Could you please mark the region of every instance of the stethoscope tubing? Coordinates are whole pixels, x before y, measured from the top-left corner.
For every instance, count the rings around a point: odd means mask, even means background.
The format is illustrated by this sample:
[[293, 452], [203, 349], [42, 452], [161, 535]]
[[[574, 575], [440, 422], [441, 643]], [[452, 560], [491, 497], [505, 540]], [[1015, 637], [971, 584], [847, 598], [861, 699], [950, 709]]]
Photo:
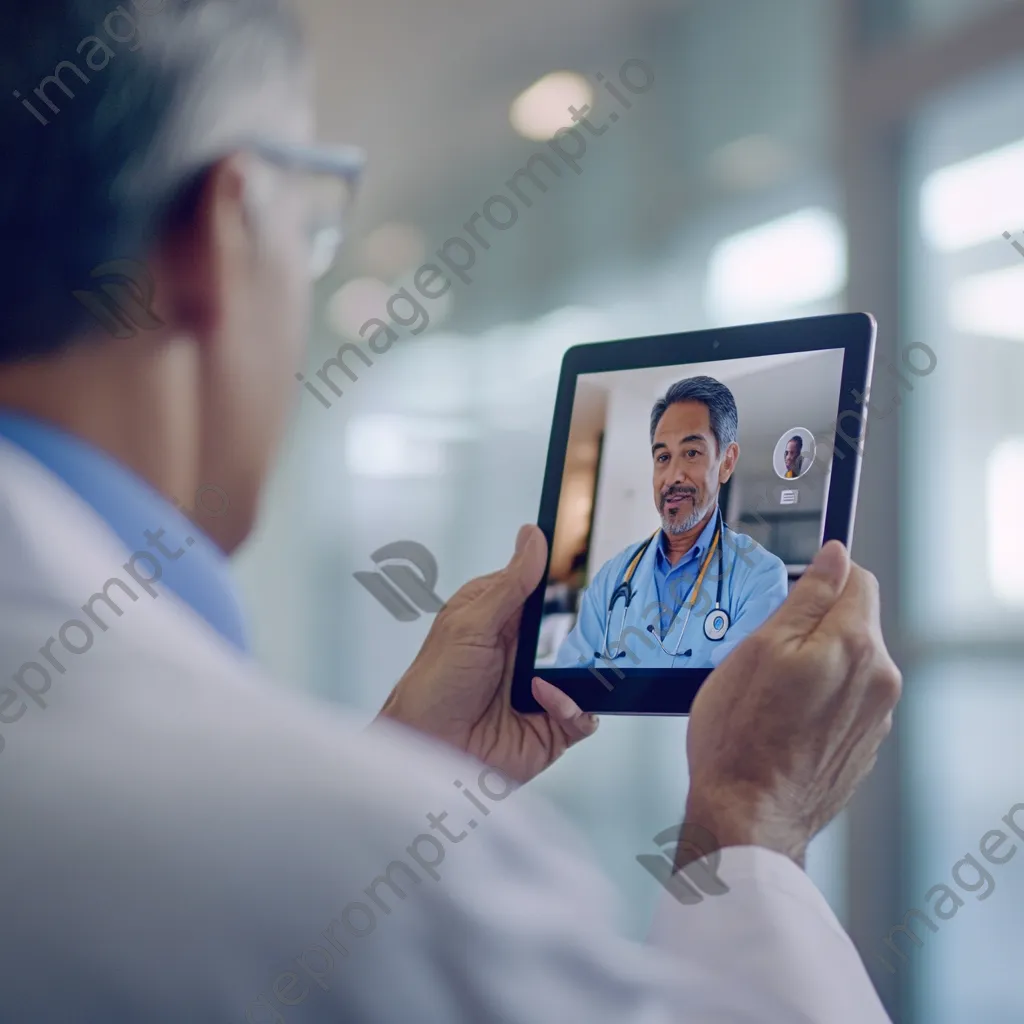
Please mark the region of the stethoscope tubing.
[[[632, 579], [624, 578], [630, 572], [627, 567], [624, 577], [615, 590], [610, 600], [605, 624], [602, 653], [594, 652], [597, 656], [609, 661], [626, 656], [625, 650], [613, 656], [609, 653], [608, 634], [615, 606], [620, 597], [624, 599], [624, 607], [617, 646], [621, 646], [622, 635], [625, 628], [625, 620], [629, 607], [636, 592], [632, 585]], [[712, 546], [717, 547], [718, 567], [715, 609], [709, 612], [709, 616], [721, 611], [724, 575], [724, 523], [720, 507], [717, 512], [718, 524]], [[678, 656], [678, 651], [690, 619], [695, 602], [690, 600], [694, 588], [706, 571], [708, 564], [704, 564], [698, 576], [690, 585], [682, 603], [689, 603], [675, 649], [670, 655], [674, 658]], [[636, 568], [654, 538], [652, 537], [632, 556], [631, 563], [636, 562]], [[653, 626], [648, 626], [648, 630], [658, 643], [664, 653], [671, 653], [665, 648], [663, 639], [658, 635]]]

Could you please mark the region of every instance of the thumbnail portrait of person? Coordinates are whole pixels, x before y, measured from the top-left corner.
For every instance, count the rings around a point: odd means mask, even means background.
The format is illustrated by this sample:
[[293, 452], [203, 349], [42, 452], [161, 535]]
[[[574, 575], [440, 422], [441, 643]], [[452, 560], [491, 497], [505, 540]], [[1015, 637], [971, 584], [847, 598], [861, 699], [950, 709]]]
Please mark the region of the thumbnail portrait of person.
[[676, 381], [652, 407], [649, 422], [637, 422], [635, 428], [649, 437], [651, 498], [661, 526], [651, 535], [632, 538], [626, 547], [602, 564], [583, 593], [575, 623], [558, 647], [555, 668], [576, 668], [614, 664], [622, 668], [713, 668], [781, 605], [788, 593], [787, 571], [782, 561], [748, 536], [732, 529], [725, 521], [719, 495], [735, 471], [741, 456], [738, 407], [730, 388], [710, 376], [697, 376]]
[[790, 480], [799, 479], [809, 471], [814, 462], [816, 450], [814, 436], [808, 429], [798, 427], [786, 432], [780, 439], [775, 449], [773, 464], [776, 474], [783, 479]]

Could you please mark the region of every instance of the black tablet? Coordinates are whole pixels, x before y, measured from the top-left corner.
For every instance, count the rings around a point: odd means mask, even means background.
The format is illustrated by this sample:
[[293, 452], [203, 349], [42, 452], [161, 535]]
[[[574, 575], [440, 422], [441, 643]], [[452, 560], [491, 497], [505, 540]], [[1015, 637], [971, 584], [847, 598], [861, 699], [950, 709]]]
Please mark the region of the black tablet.
[[539, 517], [550, 546], [547, 574], [524, 608], [512, 693], [513, 706], [524, 713], [541, 711], [531, 692], [531, 679], [538, 675], [567, 692], [586, 711], [623, 714], [686, 714], [702, 682], [725, 656], [771, 616], [825, 540], [851, 541], [876, 326], [869, 314], [849, 314], [578, 346], [567, 351], [562, 366]]

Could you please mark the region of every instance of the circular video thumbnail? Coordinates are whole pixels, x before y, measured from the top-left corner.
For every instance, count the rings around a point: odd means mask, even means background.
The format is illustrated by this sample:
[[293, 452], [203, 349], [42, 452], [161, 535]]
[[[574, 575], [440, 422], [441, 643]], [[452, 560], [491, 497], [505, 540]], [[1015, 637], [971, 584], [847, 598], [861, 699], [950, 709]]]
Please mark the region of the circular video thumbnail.
[[798, 427], [785, 432], [775, 446], [773, 458], [773, 468], [780, 479], [791, 480], [799, 479], [809, 472], [815, 461], [816, 443], [812, 432], [806, 428]]

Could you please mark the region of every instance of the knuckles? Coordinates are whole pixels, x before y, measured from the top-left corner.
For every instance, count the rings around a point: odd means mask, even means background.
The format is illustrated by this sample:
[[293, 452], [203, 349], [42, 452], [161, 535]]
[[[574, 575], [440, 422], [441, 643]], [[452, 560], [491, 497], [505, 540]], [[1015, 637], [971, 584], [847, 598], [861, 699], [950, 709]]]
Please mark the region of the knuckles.
[[852, 672], [861, 671], [878, 658], [883, 649], [870, 631], [863, 627], [844, 631], [839, 638], [842, 650]]
[[892, 660], [886, 656], [881, 667], [876, 672], [873, 679], [873, 685], [884, 705], [893, 709], [900, 699], [902, 692], [902, 686], [903, 680], [901, 672]]
[[879, 739], [879, 743], [885, 740], [891, 733], [893, 725], [893, 715], [891, 709], [883, 719], [878, 728]]
[[880, 595], [880, 585], [878, 580], [874, 573], [860, 566], [856, 566], [860, 578], [865, 587], [871, 591], [876, 595]]
[[460, 638], [466, 631], [467, 627], [466, 619], [468, 608], [464, 605], [456, 605], [449, 601], [437, 614], [431, 626], [430, 632], [442, 643]]
[[755, 665], [764, 662], [770, 662], [778, 660], [779, 654], [779, 646], [777, 641], [770, 630], [760, 629], [744, 639], [741, 646], [746, 656], [750, 658]]

